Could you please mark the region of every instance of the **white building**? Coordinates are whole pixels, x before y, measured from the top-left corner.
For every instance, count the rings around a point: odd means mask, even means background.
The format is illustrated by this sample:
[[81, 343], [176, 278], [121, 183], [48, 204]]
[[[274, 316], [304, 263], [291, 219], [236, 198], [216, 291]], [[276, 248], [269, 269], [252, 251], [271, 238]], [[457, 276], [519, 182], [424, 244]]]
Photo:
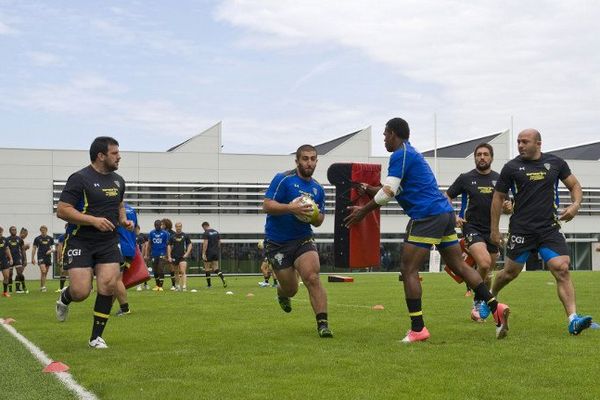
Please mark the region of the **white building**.
[[[207, 221], [224, 236], [224, 246], [232, 245], [230, 257], [252, 259], [251, 266], [239, 267], [239, 271], [249, 272], [256, 263], [255, 244], [262, 234], [265, 216], [260, 212], [265, 189], [275, 173], [294, 168], [294, 155], [229, 154], [221, 151], [221, 122], [214, 126], [165, 152], [131, 152], [121, 148], [122, 156], [119, 171], [128, 184], [126, 200], [138, 210], [140, 226], [145, 233], [152, 229], [154, 220], [167, 217], [174, 221], [182, 221], [185, 231], [199, 237], [202, 222]], [[64, 222], [55, 217], [55, 207], [62, 188], [69, 175], [89, 163], [89, 150], [14, 149], [0, 148], [0, 167], [3, 173], [0, 183], [0, 226], [4, 227], [6, 235], [9, 226], [26, 227], [30, 232], [29, 242], [36, 236], [40, 225], [48, 225], [50, 233], [59, 234], [64, 231]], [[564, 225], [563, 230], [572, 243], [573, 257], [578, 268], [590, 269], [592, 262], [592, 242], [596, 242], [600, 228], [600, 162], [588, 153], [580, 151], [587, 159], [568, 159], [569, 165], [584, 187], [584, 203], [576, 220]], [[319, 150], [319, 163], [314, 177], [327, 188], [329, 213], [322, 226], [315, 230], [319, 242], [332, 243], [334, 190], [326, 178], [328, 166], [337, 162], [378, 163], [386, 172], [388, 158], [371, 156], [371, 128], [366, 128], [317, 146]], [[424, 153], [437, 176], [441, 188], [445, 189], [461, 173], [474, 168], [472, 152], [476, 143], [487, 141], [495, 147], [494, 169], [498, 171], [509, 158], [511, 143], [509, 131], [505, 131], [466, 142], [438, 149], [437, 158], [433, 158], [433, 151]], [[398, 242], [408, 220], [397, 205], [390, 205], [382, 210], [381, 230], [383, 242]], [[560, 201], [568, 203], [568, 193], [563, 188]], [[504, 218], [500, 225], [505, 229], [508, 221]], [[593, 144], [586, 147], [598, 154]]]

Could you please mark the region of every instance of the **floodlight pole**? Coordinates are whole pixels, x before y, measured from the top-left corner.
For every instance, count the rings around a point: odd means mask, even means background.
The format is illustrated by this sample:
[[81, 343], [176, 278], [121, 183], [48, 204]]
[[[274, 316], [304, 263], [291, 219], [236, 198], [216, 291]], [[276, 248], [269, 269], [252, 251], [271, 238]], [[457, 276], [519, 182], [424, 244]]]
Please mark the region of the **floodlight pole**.
[[513, 159], [514, 157], [514, 118], [511, 114], [510, 121], [510, 132], [509, 155], [509, 159]]
[[434, 118], [434, 174], [437, 182], [438, 176], [438, 170], [437, 145], [437, 115], [435, 112], [433, 116]]

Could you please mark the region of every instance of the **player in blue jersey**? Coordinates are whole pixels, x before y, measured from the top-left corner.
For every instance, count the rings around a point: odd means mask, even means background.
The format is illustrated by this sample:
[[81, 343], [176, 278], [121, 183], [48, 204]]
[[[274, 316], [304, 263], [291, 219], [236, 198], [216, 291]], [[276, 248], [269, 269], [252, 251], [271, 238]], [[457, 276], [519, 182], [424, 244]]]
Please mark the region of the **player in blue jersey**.
[[[155, 220], [154, 225], [155, 229], [148, 234], [148, 239], [149, 243], [148, 250], [151, 259], [156, 285], [152, 290], [157, 291], [163, 291], [164, 275], [165, 268], [167, 264], [167, 248], [169, 237], [168, 232], [162, 228], [161, 220]], [[148, 254], [146, 254], [146, 258], [148, 258]]]
[[455, 229], [456, 220], [454, 212], [446, 197], [440, 192], [434, 175], [424, 158], [409, 142], [410, 131], [407, 122], [400, 118], [394, 118], [387, 122], [383, 135], [386, 150], [392, 153], [390, 158], [387, 177], [382, 185], [377, 187], [362, 184], [363, 189], [373, 198], [365, 207], [349, 206], [350, 214], [344, 219], [347, 227], [360, 222], [367, 214], [395, 198], [410, 218], [407, 228], [402, 254], [402, 273], [405, 296], [411, 322], [411, 327], [403, 341], [407, 343], [427, 340], [431, 336], [424, 324], [422, 308], [422, 289], [418, 272], [428, 259], [431, 246], [436, 245], [447, 265], [451, 267], [454, 273], [462, 277], [482, 300], [489, 305], [497, 324], [496, 335], [499, 340], [507, 335], [509, 307], [498, 303], [491, 294], [479, 274], [464, 262]]
[[[578, 315], [576, 311], [575, 290], [569, 272], [570, 259], [568, 247], [564, 236], [560, 231], [561, 221], [567, 222], [573, 219], [578, 213], [583, 197], [581, 185], [564, 160], [554, 155], [541, 152], [541, 133], [533, 129], [527, 129], [519, 133], [517, 142], [520, 155], [505, 164], [496, 185], [491, 207], [491, 239], [494, 244], [500, 245], [499, 219], [502, 203], [506, 198], [509, 189], [513, 191], [515, 204], [514, 211], [509, 223], [509, 239], [504, 269], [497, 274], [491, 291], [496, 294], [519, 275], [531, 253], [538, 253], [543, 259], [556, 281], [558, 295], [568, 317], [568, 332], [577, 335], [592, 325], [592, 316]], [[558, 205], [558, 183], [560, 179], [570, 192], [572, 203], [559, 213]]]
[[[123, 257], [123, 261], [121, 265], [121, 274], [117, 283], [115, 298], [119, 302], [120, 308], [115, 315], [120, 316], [130, 314], [130, 311], [128, 302], [127, 291], [122, 280], [123, 271], [127, 268], [129, 268], [134, 257], [137, 244], [135, 231], [129, 230], [121, 226], [120, 225], [117, 229], [119, 236], [120, 249]], [[127, 220], [133, 222], [134, 227], [138, 227], [137, 215], [135, 210], [129, 204], [125, 203], [125, 212]]]
[[[266, 218], [264, 247], [267, 258], [276, 272], [279, 283], [277, 290], [279, 303], [283, 310], [288, 313], [292, 310], [290, 298], [297, 293], [299, 281], [296, 272], [297, 270], [308, 291], [313, 310], [316, 315], [318, 335], [324, 339], [334, 336], [328, 326], [327, 303], [327, 294], [319, 279], [320, 264], [319, 257], [313, 237], [311, 225], [317, 227], [321, 225], [324, 219], [325, 192], [323, 188], [312, 176], [317, 164], [317, 152], [315, 146], [303, 145], [296, 152], [296, 169], [279, 174], [273, 178], [265, 195], [263, 210], [268, 214]], [[302, 196], [310, 197], [319, 208], [319, 213], [315, 217], [312, 204], [303, 200]], [[300, 221], [310, 218], [310, 222]]]

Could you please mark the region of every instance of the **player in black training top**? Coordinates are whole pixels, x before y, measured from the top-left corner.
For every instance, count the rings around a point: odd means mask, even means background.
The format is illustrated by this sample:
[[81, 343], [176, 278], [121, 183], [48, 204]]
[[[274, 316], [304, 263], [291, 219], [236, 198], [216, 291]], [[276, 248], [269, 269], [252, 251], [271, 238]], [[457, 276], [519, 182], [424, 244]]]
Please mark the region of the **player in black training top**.
[[69, 273], [70, 285], [63, 290], [56, 304], [56, 313], [58, 321], [65, 321], [71, 301], [81, 302], [89, 296], [91, 289], [90, 282], [95, 272], [97, 284], [97, 295], [94, 308], [93, 326], [89, 342], [90, 347], [101, 349], [108, 347], [101, 337], [109, 316], [120, 272], [120, 265], [122, 258], [119, 248], [119, 238], [116, 227], [120, 225], [130, 230], [135, 229], [132, 221], [127, 220], [123, 201], [125, 190], [125, 182], [121, 176], [114, 172], [118, 169], [120, 158], [118, 141], [109, 137], [98, 137], [92, 143], [90, 149], [91, 164], [70, 176], [61, 194], [57, 208], [57, 217], [69, 222], [62, 251], [63, 267]]
[[223, 287], [227, 287], [227, 284], [222, 273], [219, 268], [220, 238], [219, 232], [211, 228], [208, 222], [202, 222], [202, 228], [204, 229], [202, 251], [202, 258], [204, 262], [204, 267], [207, 283], [207, 287], [211, 289], [211, 272], [215, 272], [222, 281]]
[[[576, 312], [575, 291], [569, 272], [570, 257], [565, 238], [560, 231], [560, 221], [568, 222], [577, 215], [583, 197], [581, 185], [564, 160], [555, 155], [541, 153], [541, 135], [537, 130], [527, 129], [518, 134], [517, 144], [520, 155], [506, 164], [503, 168], [496, 186], [491, 209], [491, 238], [494, 243], [500, 244], [499, 220], [501, 208], [510, 188], [514, 193], [514, 212], [510, 219], [506, 262], [503, 270], [497, 274], [492, 289], [493, 294], [497, 295], [500, 290], [518, 276], [532, 251], [539, 253], [556, 280], [558, 295], [564, 307], [569, 320], [568, 329], [569, 333], [576, 335], [591, 325], [593, 319], [589, 316], [579, 316]], [[560, 180], [569, 190], [572, 202], [568, 207], [559, 212], [558, 205], [558, 184]]]
[[13, 261], [12, 265], [9, 270], [9, 281], [8, 286], [9, 292], [12, 292], [13, 269], [16, 269], [17, 273], [15, 279], [15, 292], [20, 294], [27, 293], [23, 271], [26, 264], [25, 261], [25, 244], [22, 238], [18, 235], [16, 226], [11, 226], [9, 229], [10, 236], [6, 238]]
[[8, 290], [10, 269], [13, 262], [11, 252], [10, 252], [7, 239], [3, 235], [3, 229], [4, 228], [0, 227], [0, 269], [2, 273], [3, 283], [3, 290], [2, 297], [11, 297]]
[[187, 267], [187, 261], [191, 253], [193, 246], [190, 237], [182, 231], [182, 223], [178, 221], [175, 225], [175, 232], [170, 235], [167, 250], [167, 257], [169, 261], [175, 268], [176, 288], [181, 291], [187, 291], [187, 277], [186, 273]]
[[[490, 211], [493, 193], [499, 174], [491, 169], [494, 154], [492, 145], [486, 143], [479, 143], [474, 150], [475, 169], [460, 175], [446, 192], [447, 197], [451, 200], [461, 195], [461, 207], [457, 222], [457, 227], [461, 228], [469, 253], [475, 261], [479, 274], [489, 288], [491, 286], [492, 270], [496, 264], [499, 250], [497, 246], [490, 241]], [[475, 321], [482, 321], [479, 311], [481, 299], [475, 296], [471, 317]], [[512, 206], [510, 201], [506, 200], [503, 205], [505, 213], [510, 213]]]
[[48, 270], [52, 265], [52, 248], [54, 244], [54, 240], [51, 236], [47, 235], [48, 230], [47, 226], [43, 225], [40, 228], [40, 235], [35, 238], [33, 244], [31, 254], [32, 264], [34, 265], [38, 264], [40, 269], [40, 291], [45, 292], [47, 291], [46, 284], [46, 279]]

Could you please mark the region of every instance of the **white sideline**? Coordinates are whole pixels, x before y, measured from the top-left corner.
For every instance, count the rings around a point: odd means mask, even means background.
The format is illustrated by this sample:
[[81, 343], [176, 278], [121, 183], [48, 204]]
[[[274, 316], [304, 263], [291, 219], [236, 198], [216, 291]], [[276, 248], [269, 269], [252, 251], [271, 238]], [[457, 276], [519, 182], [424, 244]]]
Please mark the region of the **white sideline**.
[[[28, 349], [32, 355], [36, 357], [41, 364], [45, 367], [51, 363], [52, 361], [43, 351], [21, 334], [14, 328], [8, 324], [4, 324], [4, 319], [0, 319], [0, 325], [4, 327], [4, 329], [12, 335]], [[88, 391], [83, 387], [77, 383], [70, 373], [66, 372], [53, 373], [59, 380], [62, 383], [71, 391], [75, 393], [80, 400], [99, 400], [93, 393]]]

